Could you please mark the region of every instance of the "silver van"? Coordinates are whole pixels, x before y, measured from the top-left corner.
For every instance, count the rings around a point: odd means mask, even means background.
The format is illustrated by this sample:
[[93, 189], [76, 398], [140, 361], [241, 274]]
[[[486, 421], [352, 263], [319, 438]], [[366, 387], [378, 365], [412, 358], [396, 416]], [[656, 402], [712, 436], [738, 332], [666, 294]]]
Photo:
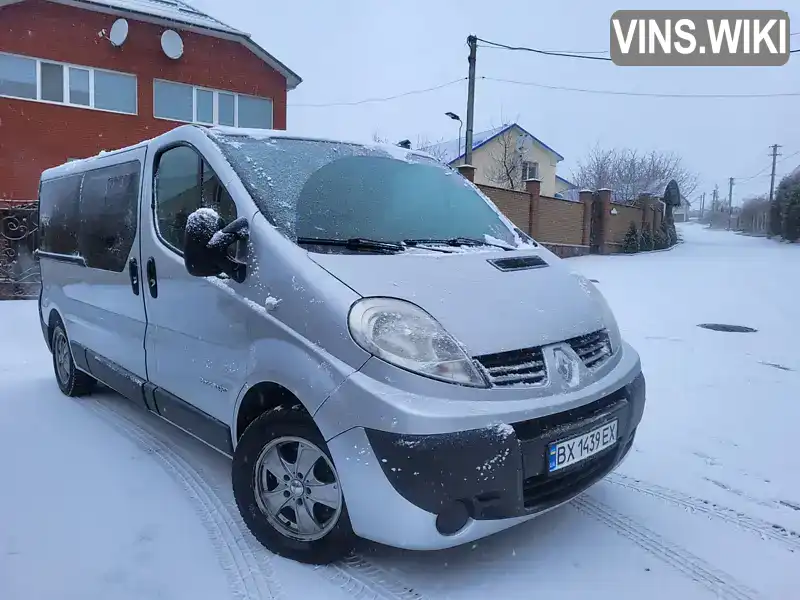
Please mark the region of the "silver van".
[[61, 391], [70, 396], [85, 394], [99, 381], [232, 458], [232, 487], [243, 519], [258, 540], [275, 553], [308, 563], [327, 563], [350, 553], [358, 537], [405, 549], [428, 550], [451, 547], [501, 531], [569, 501], [613, 470], [630, 450], [645, 404], [645, 385], [638, 354], [623, 341], [609, 307], [595, 286], [514, 226], [471, 182], [426, 154], [398, 147], [295, 137], [280, 131], [209, 128], [186, 125], [138, 145], [49, 169], [40, 184], [41, 324]]

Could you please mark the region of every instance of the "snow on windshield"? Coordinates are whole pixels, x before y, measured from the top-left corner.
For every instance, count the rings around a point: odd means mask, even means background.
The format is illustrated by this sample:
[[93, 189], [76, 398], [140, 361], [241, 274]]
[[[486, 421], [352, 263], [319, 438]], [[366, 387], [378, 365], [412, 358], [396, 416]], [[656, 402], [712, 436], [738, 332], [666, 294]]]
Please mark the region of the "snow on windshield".
[[212, 131], [211, 135], [239, 176], [261, 211], [280, 230], [290, 238], [329, 238], [338, 239], [365, 238], [388, 242], [407, 240], [447, 240], [460, 237], [475, 239], [490, 244], [514, 247], [522, 243], [510, 224], [474, 187], [462, 185], [453, 170], [430, 157], [402, 149], [318, 140], [303, 140], [280, 136], [268, 138]]

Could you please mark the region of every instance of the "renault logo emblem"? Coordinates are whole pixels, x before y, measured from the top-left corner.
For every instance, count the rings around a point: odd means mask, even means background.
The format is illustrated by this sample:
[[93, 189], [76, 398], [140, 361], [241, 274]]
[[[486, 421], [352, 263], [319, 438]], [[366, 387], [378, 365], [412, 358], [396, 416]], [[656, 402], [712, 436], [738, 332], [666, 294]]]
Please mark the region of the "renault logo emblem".
[[576, 359], [568, 355], [563, 349], [558, 348], [554, 350], [556, 369], [568, 387], [574, 387], [579, 384], [580, 376], [579, 366]]

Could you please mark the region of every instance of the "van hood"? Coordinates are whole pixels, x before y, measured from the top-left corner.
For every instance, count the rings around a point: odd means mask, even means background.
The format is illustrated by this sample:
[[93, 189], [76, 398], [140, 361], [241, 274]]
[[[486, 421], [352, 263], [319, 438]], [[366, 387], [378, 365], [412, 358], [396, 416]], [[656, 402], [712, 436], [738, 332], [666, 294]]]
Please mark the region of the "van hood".
[[[312, 260], [363, 297], [392, 297], [412, 302], [429, 313], [474, 356], [556, 343], [607, 327], [616, 328], [602, 295], [586, 278], [569, 270], [563, 261], [544, 248], [535, 251], [442, 253], [432, 254], [411, 252], [389, 255], [337, 254], [308, 253]], [[539, 256], [547, 266], [518, 270], [500, 271], [489, 260]]]

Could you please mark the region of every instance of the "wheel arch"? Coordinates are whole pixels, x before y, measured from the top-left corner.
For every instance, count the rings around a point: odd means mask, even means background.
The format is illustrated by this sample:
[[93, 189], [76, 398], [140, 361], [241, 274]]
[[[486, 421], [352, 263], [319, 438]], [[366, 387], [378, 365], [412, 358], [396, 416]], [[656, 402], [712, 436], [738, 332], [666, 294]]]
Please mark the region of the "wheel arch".
[[329, 439], [331, 432], [324, 421], [320, 422], [315, 418], [320, 408], [331, 396], [361, 365], [356, 368], [323, 351], [315, 345], [299, 343], [295, 340], [273, 339], [258, 340], [250, 349], [250, 360], [245, 381], [236, 398], [230, 418], [231, 438], [235, 447], [245, 428], [259, 415], [278, 406], [299, 404], [313, 420], [325, 439]]
[[239, 402], [232, 428], [232, 439], [235, 447], [244, 432], [251, 423], [264, 413], [278, 409], [287, 409], [300, 410], [313, 418], [311, 414], [296, 395], [287, 388], [277, 383], [264, 381], [246, 388]]
[[51, 308], [48, 314], [47, 327], [47, 339], [48, 345], [52, 348], [52, 338], [54, 331], [55, 327], [60, 323], [66, 330], [66, 326], [63, 319], [60, 314], [56, 308]]

